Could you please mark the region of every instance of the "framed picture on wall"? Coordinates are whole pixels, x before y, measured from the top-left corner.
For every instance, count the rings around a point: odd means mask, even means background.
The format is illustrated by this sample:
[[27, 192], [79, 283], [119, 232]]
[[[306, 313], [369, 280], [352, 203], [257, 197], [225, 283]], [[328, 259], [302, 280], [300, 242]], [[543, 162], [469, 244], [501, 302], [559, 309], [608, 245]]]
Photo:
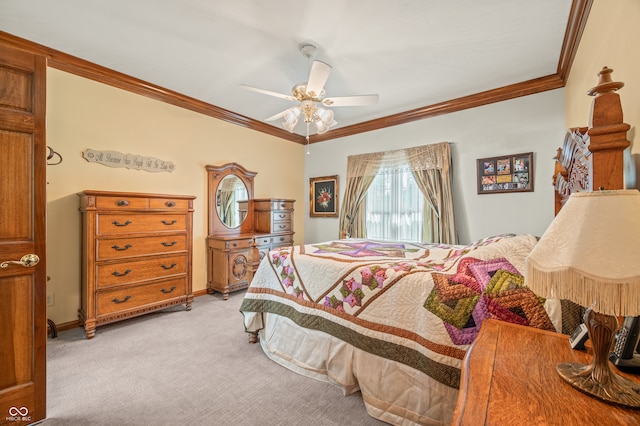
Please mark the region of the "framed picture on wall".
[[518, 192], [530, 192], [534, 191], [533, 169], [533, 152], [505, 156], [482, 158], [477, 160], [477, 194], [501, 193]]
[[313, 178], [310, 178], [310, 217], [338, 217], [338, 175], [333, 176], [329, 176]]

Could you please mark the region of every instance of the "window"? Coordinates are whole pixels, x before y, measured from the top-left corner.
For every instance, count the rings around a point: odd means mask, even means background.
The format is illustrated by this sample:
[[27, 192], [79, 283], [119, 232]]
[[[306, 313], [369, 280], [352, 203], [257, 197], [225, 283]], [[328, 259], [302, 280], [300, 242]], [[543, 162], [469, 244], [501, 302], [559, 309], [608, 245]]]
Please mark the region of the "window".
[[376, 175], [366, 195], [366, 230], [367, 238], [398, 241], [413, 241], [418, 242], [422, 240], [423, 230], [423, 220], [424, 198], [414, 179], [413, 175], [408, 167], [381, 170]]
[[339, 229], [342, 234], [355, 238], [363, 238], [456, 244], [457, 239], [455, 230], [451, 186], [451, 153], [449, 143], [444, 142], [437, 144], [427, 145], [391, 151], [354, 155], [347, 158], [347, 182], [340, 215]]

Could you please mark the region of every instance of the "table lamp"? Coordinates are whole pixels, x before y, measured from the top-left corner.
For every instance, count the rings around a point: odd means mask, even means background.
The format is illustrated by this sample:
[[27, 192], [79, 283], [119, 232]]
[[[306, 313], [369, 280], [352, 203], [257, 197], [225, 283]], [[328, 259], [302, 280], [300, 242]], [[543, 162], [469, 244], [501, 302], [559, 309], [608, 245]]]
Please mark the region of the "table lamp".
[[556, 369], [562, 378], [573, 386], [585, 393], [612, 403], [633, 407], [640, 407], [640, 385], [615, 373], [609, 364], [609, 355], [616, 332], [619, 326], [617, 316], [640, 316], [640, 192], [635, 189], [576, 193], [572, 194], [526, 259], [526, 283], [533, 292], [543, 297], [569, 300], [588, 308], [583, 319], [593, 346], [593, 358], [591, 364], [565, 363], [559, 364]]

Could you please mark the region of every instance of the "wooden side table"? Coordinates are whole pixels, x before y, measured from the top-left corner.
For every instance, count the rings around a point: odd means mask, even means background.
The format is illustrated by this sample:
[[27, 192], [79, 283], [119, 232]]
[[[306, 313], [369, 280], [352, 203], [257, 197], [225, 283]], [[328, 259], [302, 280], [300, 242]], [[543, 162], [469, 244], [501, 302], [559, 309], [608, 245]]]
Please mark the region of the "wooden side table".
[[[563, 380], [556, 371], [556, 365], [563, 362], [576, 362], [588, 364], [591, 359], [590, 346], [584, 351], [572, 350], [569, 344], [567, 335], [560, 334], [490, 319], [484, 321], [479, 334], [464, 361], [459, 395], [452, 425], [504, 425], [511, 424], [542, 425], [614, 425], [640, 425], [640, 410], [613, 405], [582, 393]], [[622, 373], [624, 377], [640, 382], [640, 377]]]

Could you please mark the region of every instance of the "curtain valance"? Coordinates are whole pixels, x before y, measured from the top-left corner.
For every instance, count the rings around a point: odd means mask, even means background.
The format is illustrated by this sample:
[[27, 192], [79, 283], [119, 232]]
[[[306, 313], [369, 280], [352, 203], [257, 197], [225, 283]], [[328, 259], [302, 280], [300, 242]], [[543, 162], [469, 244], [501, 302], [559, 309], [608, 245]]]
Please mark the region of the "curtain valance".
[[450, 147], [448, 142], [439, 143], [397, 150], [348, 156], [347, 179], [355, 177], [367, 177], [374, 176], [382, 169], [397, 169], [409, 167], [410, 171], [440, 170], [446, 173], [449, 171], [450, 157]]

